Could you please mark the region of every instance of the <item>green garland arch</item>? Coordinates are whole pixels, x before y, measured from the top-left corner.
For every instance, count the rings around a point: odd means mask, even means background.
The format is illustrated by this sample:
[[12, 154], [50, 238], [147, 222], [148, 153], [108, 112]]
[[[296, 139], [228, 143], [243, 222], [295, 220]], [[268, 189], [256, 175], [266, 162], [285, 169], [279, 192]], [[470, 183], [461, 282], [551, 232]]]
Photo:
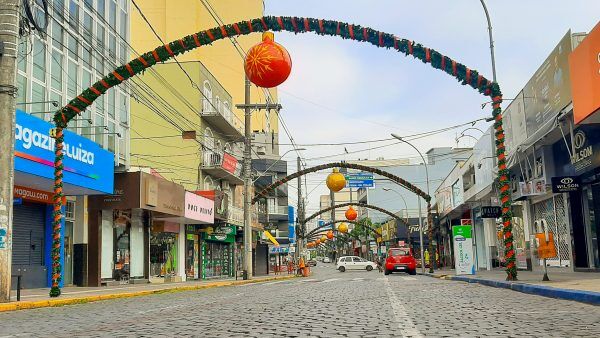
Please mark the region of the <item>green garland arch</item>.
[[61, 278], [60, 249], [60, 236], [62, 211], [63, 146], [64, 138], [63, 131], [69, 121], [84, 110], [109, 89], [138, 74], [157, 63], [161, 62], [188, 51], [228, 37], [267, 31], [286, 31], [296, 33], [314, 32], [319, 35], [338, 36], [344, 39], [348, 39], [369, 43], [378, 47], [397, 50], [405, 55], [409, 55], [456, 78], [463, 85], [467, 85], [492, 99], [493, 112], [496, 141], [496, 153], [498, 160], [498, 181], [502, 206], [502, 216], [504, 233], [507, 280], [516, 280], [515, 252], [513, 246], [510, 182], [510, 176], [506, 166], [505, 155], [504, 134], [501, 109], [502, 95], [499, 85], [487, 79], [477, 72], [435, 50], [409, 40], [369, 28], [337, 21], [297, 17], [267, 16], [208, 29], [158, 47], [119, 67], [88, 88], [55, 113], [53, 120], [56, 126], [54, 203], [52, 265], [52, 286], [49, 296], [58, 297], [61, 292], [59, 286]]

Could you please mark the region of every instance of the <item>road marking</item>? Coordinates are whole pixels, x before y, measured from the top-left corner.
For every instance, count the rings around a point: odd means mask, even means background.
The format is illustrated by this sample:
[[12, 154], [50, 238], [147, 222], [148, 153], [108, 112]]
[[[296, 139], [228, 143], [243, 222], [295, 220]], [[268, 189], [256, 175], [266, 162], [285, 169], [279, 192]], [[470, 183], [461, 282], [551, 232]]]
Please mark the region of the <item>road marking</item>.
[[333, 282], [341, 279], [339, 278], [330, 278], [332, 279], [327, 279], [322, 281], [322, 283], [326, 283]]
[[318, 281], [315, 279], [304, 279], [299, 281], [300, 283], [311, 282]]
[[413, 281], [418, 280], [414, 277], [408, 277], [402, 276], [401, 278], [406, 281]]
[[278, 281], [265, 283], [261, 283], [261, 285], [272, 285], [286, 282], [289, 282], [284, 280], [282, 281]]
[[388, 278], [384, 278], [384, 282], [388, 296], [394, 315], [396, 321], [400, 330], [401, 335], [404, 337], [424, 337], [420, 332], [407, 313], [406, 310], [395, 294], [392, 289]]
[[365, 279], [363, 278], [353, 278], [352, 281], [362, 281]]

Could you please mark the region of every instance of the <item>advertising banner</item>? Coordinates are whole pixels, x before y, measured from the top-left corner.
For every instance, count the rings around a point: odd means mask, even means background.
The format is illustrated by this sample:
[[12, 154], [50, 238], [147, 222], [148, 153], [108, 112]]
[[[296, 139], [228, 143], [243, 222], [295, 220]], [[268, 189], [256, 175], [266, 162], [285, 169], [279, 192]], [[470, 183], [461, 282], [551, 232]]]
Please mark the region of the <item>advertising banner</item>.
[[227, 153], [223, 153], [223, 159], [222, 168], [228, 172], [232, 174], [235, 174], [237, 168], [238, 162], [236, 158], [231, 155]]
[[456, 275], [471, 275], [475, 274], [475, 269], [473, 251], [472, 231], [472, 227], [469, 220], [461, 220], [462, 225], [458, 226], [458, 225], [452, 227], [453, 240], [454, 244], [455, 270]]
[[295, 243], [295, 211], [293, 206], [288, 206], [288, 238], [290, 243]]
[[599, 123], [598, 114], [593, 114], [600, 109], [600, 24], [599, 22], [589, 34], [569, 56], [569, 63], [571, 75], [571, 84], [573, 104], [574, 120], [575, 124], [584, 123]]
[[[101, 148], [99, 144], [68, 130], [64, 130], [64, 156], [63, 160], [65, 192], [68, 195], [74, 192], [84, 194], [113, 194], [114, 166], [114, 154]], [[55, 151], [55, 139], [50, 136], [50, 131], [55, 125], [17, 109], [16, 113], [15, 136], [15, 171], [42, 177], [49, 180], [48, 188], [53, 188]]]
[[[543, 125], [549, 122], [565, 107], [571, 102], [571, 88], [568, 57], [572, 50], [571, 31], [569, 30], [560, 41], [544, 62], [538, 69], [523, 89], [523, 99], [525, 111], [526, 125], [527, 136], [532, 136]], [[514, 128], [513, 123], [513, 135], [517, 132]]]

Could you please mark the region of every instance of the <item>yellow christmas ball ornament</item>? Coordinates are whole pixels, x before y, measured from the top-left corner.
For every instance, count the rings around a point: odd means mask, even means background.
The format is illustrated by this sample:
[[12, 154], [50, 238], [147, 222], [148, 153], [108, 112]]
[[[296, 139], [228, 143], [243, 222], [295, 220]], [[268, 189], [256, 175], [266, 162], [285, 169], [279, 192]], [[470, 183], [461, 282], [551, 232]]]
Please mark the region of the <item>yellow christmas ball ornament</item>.
[[334, 192], [338, 192], [344, 188], [346, 184], [346, 180], [343, 174], [340, 173], [338, 169], [333, 169], [333, 173], [329, 174], [326, 180], [326, 184], [329, 189]]
[[327, 241], [327, 238], [324, 234], [321, 238], [321, 242], [324, 243]]
[[345, 223], [341, 223], [338, 227], [338, 231], [342, 233], [347, 233], [348, 231], [348, 227]]

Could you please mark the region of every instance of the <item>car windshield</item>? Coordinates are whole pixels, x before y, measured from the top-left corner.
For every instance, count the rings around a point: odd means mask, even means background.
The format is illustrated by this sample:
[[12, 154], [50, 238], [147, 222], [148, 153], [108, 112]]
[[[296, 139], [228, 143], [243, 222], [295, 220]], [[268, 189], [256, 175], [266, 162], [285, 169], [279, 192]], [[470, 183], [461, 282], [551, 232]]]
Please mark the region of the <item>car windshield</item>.
[[408, 250], [406, 249], [392, 249], [394, 250], [390, 250], [390, 256], [408, 256], [410, 255]]

